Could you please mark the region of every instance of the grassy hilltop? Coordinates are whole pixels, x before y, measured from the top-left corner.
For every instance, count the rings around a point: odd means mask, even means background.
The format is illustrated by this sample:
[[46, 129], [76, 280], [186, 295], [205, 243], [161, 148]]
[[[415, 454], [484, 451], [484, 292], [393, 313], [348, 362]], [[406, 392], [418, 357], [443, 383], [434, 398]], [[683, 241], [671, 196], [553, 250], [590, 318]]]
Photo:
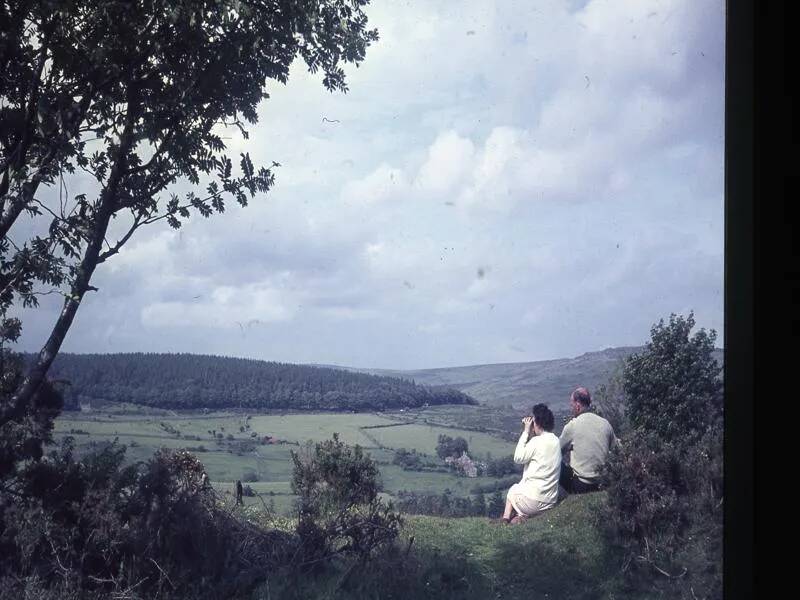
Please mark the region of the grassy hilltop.
[[481, 517], [453, 518], [408, 516], [403, 527], [398, 553], [381, 558], [355, 574], [345, 564], [330, 569], [321, 576], [307, 582], [270, 580], [253, 595], [253, 600], [308, 598], [354, 600], [370, 599], [435, 598], [472, 600], [501, 599], [602, 599], [646, 597], [624, 588], [620, 575], [621, 558], [607, 542], [597, 518], [597, 511], [605, 499], [603, 492], [581, 496], [571, 496], [549, 512], [520, 526], [499, 525]]

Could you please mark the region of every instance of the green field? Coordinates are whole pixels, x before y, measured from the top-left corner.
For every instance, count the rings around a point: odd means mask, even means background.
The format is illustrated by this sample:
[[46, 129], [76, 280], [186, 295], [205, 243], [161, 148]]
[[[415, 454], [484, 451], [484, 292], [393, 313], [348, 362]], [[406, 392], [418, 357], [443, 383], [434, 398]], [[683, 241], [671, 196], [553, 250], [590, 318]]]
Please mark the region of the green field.
[[428, 425], [406, 424], [399, 424], [392, 427], [385, 427], [366, 430], [383, 446], [394, 448], [404, 447], [431, 454], [435, 452], [438, 436], [442, 434], [453, 437], [460, 436], [467, 440], [471, 456], [483, 458], [488, 452], [495, 456], [513, 453], [513, 445], [508, 442], [488, 434], [450, 428], [446, 428]]
[[[231, 494], [237, 479], [248, 485], [258, 496], [245, 498], [245, 504], [271, 504], [279, 514], [286, 514], [291, 507], [293, 498], [290, 486], [292, 466], [290, 453], [306, 443], [330, 439], [336, 432], [345, 443], [363, 446], [379, 465], [384, 491], [388, 499], [402, 490], [429, 493], [440, 493], [448, 488], [458, 495], [467, 495], [473, 486], [496, 481], [489, 477], [465, 478], [450, 472], [406, 471], [392, 463], [395, 448], [404, 448], [426, 454], [429, 461], [437, 461], [435, 451], [438, 435], [461, 436], [468, 440], [470, 456], [482, 460], [486, 455], [499, 456], [513, 452], [513, 442], [506, 441], [497, 435], [471, 430], [487, 420], [480, 407], [438, 407], [405, 413], [380, 414], [362, 413], [240, 414], [231, 412], [197, 413], [154, 412], [109, 406], [86, 412], [65, 412], [55, 421], [56, 440], [72, 434], [79, 452], [87, 450], [92, 442], [117, 440], [127, 446], [127, 458], [131, 461], [146, 461], [159, 448], [191, 448], [203, 463], [214, 487], [223, 495]], [[265, 436], [270, 436], [275, 443], [261, 443]], [[238, 447], [240, 443], [250, 444], [244, 448]]]

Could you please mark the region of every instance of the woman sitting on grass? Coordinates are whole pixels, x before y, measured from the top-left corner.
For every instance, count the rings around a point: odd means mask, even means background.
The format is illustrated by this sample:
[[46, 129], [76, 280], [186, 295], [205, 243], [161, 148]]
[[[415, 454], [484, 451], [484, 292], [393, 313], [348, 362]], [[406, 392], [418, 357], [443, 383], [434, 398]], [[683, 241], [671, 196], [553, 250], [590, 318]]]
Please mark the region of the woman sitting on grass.
[[514, 452], [514, 463], [525, 465], [521, 481], [509, 489], [504, 513], [501, 520], [505, 523], [522, 523], [527, 519], [555, 506], [558, 496], [558, 489], [561, 465], [561, 451], [559, 438], [552, 433], [554, 422], [554, 415], [545, 404], [538, 404], [533, 407], [533, 416], [523, 418], [524, 429]]

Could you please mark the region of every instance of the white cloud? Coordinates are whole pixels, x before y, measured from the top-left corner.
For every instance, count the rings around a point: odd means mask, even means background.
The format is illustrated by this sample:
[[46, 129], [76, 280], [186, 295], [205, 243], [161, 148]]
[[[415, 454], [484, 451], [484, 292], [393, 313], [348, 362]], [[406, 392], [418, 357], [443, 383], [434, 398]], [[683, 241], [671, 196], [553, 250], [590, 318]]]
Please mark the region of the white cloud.
[[[349, 68], [350, 93], [331, 94], [296, 60], [287, 86], [273, 85], [248, 142], [233, 136], [230, 150], [249, 152], [255, 163], [281, 162], [274, 190], [242, 209], [235, 205], [208, 220], [192, 217], [179, 232], [156, 226], [138, 233], [122, 252], [97, 271], [96, 282], [101, 291], [86, 302], [68, 340], [69, 347], [91, 352], [96, 339], [106, 340], [103, 351], [149, 348], [156, 327], [175, 349], [370, 366], [417, 367], [553, 357], [645, 340], [652, 320], [689, 305], [717, 329], [722, 329], [724, 3], [606, 1], [511, 3], [409, 1], [402, 3], [375, 0], [366, 10], [382, 37], [359, 69]], [[26, 335], [44, 337], [47, 319], [26, 324]], [[245, 324], [257, 321], [270, 331], [260, 336]], [[60, 309], [54, 301], [48, 319]]]
[[229, 286], [221, 286], [213, 289], [209, 297], [186, 302], [157, 302], [144, 306], [141, 312], [141, 322], [146, 328], [175, 327], [231, 328], [237, 326], [242, 327], [249, 323], [270, 323], [291, 320], [296, 313], [295, 298], [285, 290], [268, 283], [259, 283], [237, 288]]
[[437, 194], [445, 194], [458, 184], [472, 167], [474, 148], [471, 141], [458, 135], [455, 131], [448, 131], [438, 136], [428, 150], [427, 160], [421, 168], [416, 178], [416, 184], [422, 191]]
[[391, 199], [401, 199], [408, 191], [408, 186], [403, 172], [384, 163], [364, 178], [346, 183], [341, 193], [341, 198], [344, 203], [353, 203], [357, 205], [369, 205]]

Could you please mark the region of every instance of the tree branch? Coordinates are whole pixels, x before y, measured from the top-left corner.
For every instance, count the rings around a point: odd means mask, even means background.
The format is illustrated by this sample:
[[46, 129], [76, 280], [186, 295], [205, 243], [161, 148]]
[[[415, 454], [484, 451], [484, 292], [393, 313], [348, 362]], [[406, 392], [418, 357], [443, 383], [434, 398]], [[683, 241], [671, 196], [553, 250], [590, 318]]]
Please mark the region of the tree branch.
[[148, 161], [136, 167], [133, 167], [126, 172], [126, 175], [136, 174], [151, 167], [155, 160], [161, 156], [166, 148], [166, 144], [170, 141], [175, 131], [171, 129], [165, 137], [161, 141], [156, 151]]
[[110, 257], [118, 253], [121, 248], [131, 237], [140, 226], [146, 223], [146, 221], [142, 221], [139, 216], [135, 216], [134, 223], [125, 235], [112, 247], [109, 245], [109, 249], [98, 256], [97, 264], [101, 264]]
[[32, 199], [33, 203], [37, 204], [52, 216], [55, 220], [60, 221], [64, 221], [63, 217], [58, 215], [54, 212], [41, 201], [34, 197]]
[[57, 151], [56, 147], [52, 146], [43, 160], [34, 176], [22, 186], [22, 190], [15, 196], [7, 210], [0, 218], [0, 239], [5, 238], [8, 232], [24, 209], [30, 204], [39, 186], [45, 177], [45, 168], [49, 166]]

